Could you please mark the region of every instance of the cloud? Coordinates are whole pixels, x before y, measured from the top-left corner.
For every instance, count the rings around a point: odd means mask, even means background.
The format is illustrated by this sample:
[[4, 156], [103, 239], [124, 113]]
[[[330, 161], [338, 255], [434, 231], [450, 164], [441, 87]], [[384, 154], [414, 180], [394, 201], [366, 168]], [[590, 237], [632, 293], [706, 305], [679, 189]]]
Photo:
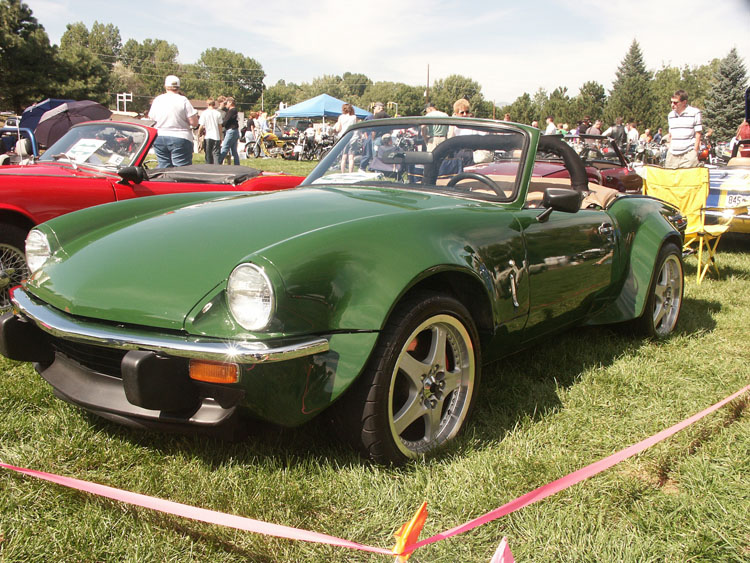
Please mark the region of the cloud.
[[236, 51], [260, 61], [267, 74], [266, 85], [281, 79], [299, 84], [323, 75], [362, 72], [374, 81], [393, 81], [416, 85], [426, 84], [428, 64], [432, 81], [458, 73], [479, 82], [486, 98], [507, 104], [522, 94], [566, 86], [573, 96], [584, 82], [593, 80], [610, 89], [618, 66], [635, 38], [639, 42], [647, 68], [657, 70], [663, 66], [697, 66], [725, 56], [733, 46], [750, 64], [750, 36], [746, 29], [750, 14], [750, 0], [724, 0], [708, 5], [702, 0], [684, 0], [678, 4], [641, 0], [630, 0], [626, 3], [591, 0], [499, 3], [493, 0], [478, 0], [469, 3], [456, 0], [383, 0], [376, 3], [353, 3], [348, 0], [320, 0], [314, 3], [283, 0], [258, 6], [239, 0], [228, 0], [208, 5], [202, 0], [131, 0], [124, 17], [122, 5], [91, 0], [26, 0], [53, 40], [53, 28], [61, 35], [67, 22], [83, 21], [90, 26], [94, 19], [118, 26], [123, 39], [161, 38], [178, 45], [181, 62], [194, 62], [206, 48], [219, 47]]

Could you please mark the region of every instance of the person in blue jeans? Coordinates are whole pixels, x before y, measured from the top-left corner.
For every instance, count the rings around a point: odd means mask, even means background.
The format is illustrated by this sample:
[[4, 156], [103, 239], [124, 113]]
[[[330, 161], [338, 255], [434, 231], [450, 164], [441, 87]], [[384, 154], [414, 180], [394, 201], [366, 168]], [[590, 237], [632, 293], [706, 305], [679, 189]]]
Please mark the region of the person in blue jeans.
[[238, 113], [236, 108], [234, 99], [230, 97], [226, 99], [227, 109], [222, 125], [225, 132], [222, 144], [218, 163], [222, 164], [228, 153], [231, 151], [235, 166], [240, 164], [240, 159], [238, 149], [239, 134]]
[[198, 114], [186, 97], [179, 93], [180, 81], [177, 76], [170, 75], [165, 78], [165, 93], [155, 98], [148, 113], [149, 118], [154, 120], [158, 135], [153, 145], [157, 158], [159, 168], [191, 165], [193, 155], [193, 137], [192, 128], [198, 126]]

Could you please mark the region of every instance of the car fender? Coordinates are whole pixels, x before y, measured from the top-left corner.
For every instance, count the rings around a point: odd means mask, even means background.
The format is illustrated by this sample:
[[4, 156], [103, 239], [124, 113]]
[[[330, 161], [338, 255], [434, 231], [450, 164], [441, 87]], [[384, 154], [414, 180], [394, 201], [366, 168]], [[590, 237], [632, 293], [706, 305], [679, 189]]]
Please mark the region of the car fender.
[[30, 228], [37, 223], [33, 216], [25, 209], [21, 207], [4, 203], [0, 203], [0, 222], [5, 223], [23, 224]]
[[[523, 263], [522, 244], [514, 215], [501, 213], [482, 205], [470, 205], [463, 207], [450, 207], [375, 216], [337, 224], [282, 241], [247, 256], [243, 261], [255, 263], [264, 268], [274, 284], [276, 297], [274, 318], [264, 330], [247, 336], [266, 340], [277, 335], [304, 335], [337, 332], [378, 332], [384, 327], [393, 309], [406, 293], [417, 286], [460, 294], [466, 292], [481, 305], [476, 308], [484, 314], [483, 323], [491, 329], [492, 319], [507, 317], [497, 307], [509, 309], [510, 294], [494, 295], [497, 279], [506, 273], [493, 264], [508, 264], [510, 256], [519, 264]], [[225, 307], [224, 283], [215, 287], [187, 316], [185, 330], [213, 336], [229, 335], [226, 329], [232, 321]], [[200, 313], [211, 303], [205, 314]]]
[[[337, 330], [379, 330], [383, 328], [392, 310], [408, 291], [430, 278], [451, 273], [464, 276], [482, 290], [493, 311], [498, 301], [498, 296], [493, 295], [492, 267], [484, 262], [479, 249], [486, 246], [502, 247], [502, 240], [487, 240], [505, 231], [508, 239], [517, 234], [517, 229], [502, 229], [502, 223], [516, 224], [511, 213], [501, 219], [496, 212], [483, 214], [479, 208], [458, 210], [454, 208], [413, 214], [406, 221], [397, 215], [375, 219], [371, 228], [355, 224], [316, 233], [314, 246], [320, 250], [320, 256], [289, 272], [295, 254], [292, 247], [283, 249], [285, 257], [273, 249], [266, 255], [283, 274], [288, 295], [300, 297], [306, 293], [308, 303], [314, 295], [329, 294], [328, 308], [329, 325]], [[315, 263], [324, 264], [323, 271], [318, 272], [319, 288], [304, 288], [313, 276], [310, 271]], [[363, 239], [358, 233], [372, 233]], [[499, 252], [510, 252], [501, 247]]]
[[[654, 270], [659, 251], [666, 242], [673, 242], [681, 248], [682, 242], [680, 234], [664, 217], [673, 212], [660, 201], [644, 196], [626, 196], [618, 199], [610, 209], [610, 213], [617, 219], [620, 232], [620, 241], [622, 254], [626, 259], [621, 262], [621, 270], [616, 275], [620, 276], [619, 292], [612, 302], [585, 323], [589, 325], [609, 324], [631, 320], [639, 317], [643, 314], [652, 280], [655, 274]], [[644, 200], [649, 200], [651, 204], [644, 205]]]

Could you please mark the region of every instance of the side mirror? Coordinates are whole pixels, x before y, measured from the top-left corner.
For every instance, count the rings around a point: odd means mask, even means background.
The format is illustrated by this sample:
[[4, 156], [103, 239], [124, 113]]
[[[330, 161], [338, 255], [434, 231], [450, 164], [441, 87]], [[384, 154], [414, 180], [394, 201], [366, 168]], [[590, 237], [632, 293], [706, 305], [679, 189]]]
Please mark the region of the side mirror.
[[564, 188], [547, 188], [544, 192], [542, 206], [546, 208], [537, 218], [537, 222], [545, 222], [553, 211], [559, 211], [567, 213], [577, 213], [580, 207], [583, 197], [583, 192], [574, 189]]
[[117, 171], [118, 175], [125, 181], [130, 182], [134, 184], [140, 184], [144, 180], [149, 179], [146, 171], [144, 168], [136, 166], [128, 166], [122, 168]]

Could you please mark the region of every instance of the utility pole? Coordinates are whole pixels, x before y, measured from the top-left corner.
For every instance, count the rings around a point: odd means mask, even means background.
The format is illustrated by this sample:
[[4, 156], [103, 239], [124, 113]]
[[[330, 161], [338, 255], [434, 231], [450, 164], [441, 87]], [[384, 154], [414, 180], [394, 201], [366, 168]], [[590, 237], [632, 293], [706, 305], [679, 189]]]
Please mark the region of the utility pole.
[[430, 84], [429, 67], [429, 63], [427, 66], [427, 86], [425, 94], [425, 103], [429, 103], [430, 101]]

